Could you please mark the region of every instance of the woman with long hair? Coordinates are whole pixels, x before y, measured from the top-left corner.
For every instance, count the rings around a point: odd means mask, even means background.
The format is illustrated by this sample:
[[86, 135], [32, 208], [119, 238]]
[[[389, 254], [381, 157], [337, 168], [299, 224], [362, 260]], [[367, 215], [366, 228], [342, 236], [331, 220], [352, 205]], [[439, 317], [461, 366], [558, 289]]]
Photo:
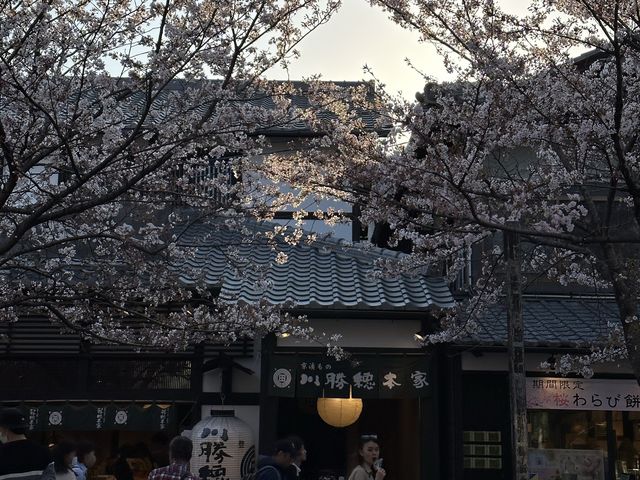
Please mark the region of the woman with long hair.
[[359, 440], [358, 447], [359, 465], [356, 466], [351, 473], [348, 480], [384, 480], [386, 473], [381, 464], [380, 452], [380, 448], [377, 435], [362, 435]]
[[63, 439], [55, 445], [52, 451], [53, 463], [53, 467], [55, 471], [55, 480], [77, 480], [72, 468], [73, 461], [76, 456], [76, 447], [75, 443], [69, 440], [65, 440]]

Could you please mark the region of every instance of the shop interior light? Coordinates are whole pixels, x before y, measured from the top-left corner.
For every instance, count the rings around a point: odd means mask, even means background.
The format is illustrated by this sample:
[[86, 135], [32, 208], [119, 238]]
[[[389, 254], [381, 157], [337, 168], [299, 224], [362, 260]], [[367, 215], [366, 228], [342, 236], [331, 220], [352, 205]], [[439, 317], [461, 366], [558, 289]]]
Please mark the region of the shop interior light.
[[362, 399], [358, 398], [352, 398], [351, 389], [349, 398], [318, 398], [317, 403], [317, 411], [324, 422], [332, 426], [339, 428], [349, 426], [357, 421], [362, 411], [363, 407]]

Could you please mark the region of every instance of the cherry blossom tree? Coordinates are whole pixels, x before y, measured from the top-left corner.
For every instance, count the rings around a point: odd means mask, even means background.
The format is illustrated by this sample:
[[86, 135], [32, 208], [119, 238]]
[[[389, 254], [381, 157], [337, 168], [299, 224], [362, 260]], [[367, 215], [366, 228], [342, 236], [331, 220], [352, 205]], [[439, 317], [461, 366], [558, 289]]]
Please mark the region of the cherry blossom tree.
[[[591, 361], [626, 357], [640, 380], [640, 322], [638, 318], [640, 281], [640, 146], [637, 140], [640, 129], [640, 5], [634, 0], [534, 0], [525, 15], [506, 14], [493, 0], [375, 0], [398, 24], [418, 32], [424, 42], [435, 44], [453, 81], [439, 83], [425, 76], [426, 87], [415, 104], [387, 95], [380, 87], [374, 100], [342, 94], [316, 100], [332, 105], [338, 119], [311, 118], [326, 134], [296, 156], [275, 160], [266, 167], [270, 175], [288, 179], [302, 194], [335, 196], [359, 205], [362, 223], [387, 223], [391, 230], [389, 246], [410, 245], [410, 255], [400, 262], [381, 266], [383, 272], [413, 271], [417, 273], [448, 263], [451, 279], [465, 266], [462, 253], [473, 247], [482, 267], [468, 301], [441, 322], [442, 329], [428, 338], [432, 342], [448, 341], [471, 334], [484, 308], [500, 299], [505, 289], [502, 244], [496, 234], [511, 232], [518, 235], [526, 252], [521, 268], [529, 282], [543, 275], [563, 286], [578, 285], [585, 293], [613, 295], [619, 309], [619, 322], [611, 322], [606, 346], [582, 358], [564, 358], [558, 365], [560, 371], [577, 370], [589, 376]], [[362, 128], [352, 106], [364, 102], [383, 113], [388, 123], [396, 125], [384, 142]]]
[[[218, 304], [213, 294], [199, 285], [181, 286], [179, 275], [199, 276], [199, 272], [185, 272], [190, 250], [179, 246], [181, 236], [196, 222], [218, 216], [231, 222], [256, 208], [260, 201], [249, 195], [250, 183], [240, 181], [243, 168], [265, 145], [263, 133], [273, 127], [285, 127], [292, 117], [283, 85], [263, 81], [265, 70], [296, 55], [295, 47], [303, 38], [330, 18], [339, 5], [339, 0], [98, 0], [2, 0], [0, 8], [0, 308], [1, 321], [17, 321], [20, 315], [36, 311], [48, 315], [63, 327], [92, 340], [122, 343], [138, 347], [155, 346], [178, 348], [203, 340], [226, 341], [261, 330], [274, 330], [290, 320], [277, 307]], [[262, 106], [270, 98], [270, 108]]]

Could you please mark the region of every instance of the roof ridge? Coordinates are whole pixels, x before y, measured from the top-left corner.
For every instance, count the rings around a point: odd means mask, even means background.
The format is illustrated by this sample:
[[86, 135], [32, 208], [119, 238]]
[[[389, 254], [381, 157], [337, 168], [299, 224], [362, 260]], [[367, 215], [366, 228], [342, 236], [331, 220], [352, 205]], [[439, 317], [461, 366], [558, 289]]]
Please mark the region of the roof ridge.
[[[408, 254], [379, 247], [369, 244], [353, 242], [340, 238], [333, 237], [329, 234], [322, 234], [302, 229], [304, 236], [301, 243], [295, 244], [288, 244], [292, 246], [301, 245], [320, 250], [325, 246], [333, 250], [337, 253], [347, 253], [357, 257], [362, 257], [366, 259], [375, 258], [399, 259], [408, 257]], [[274, 222], [263, 220], [250, 220], [246, 223], [252, 223], [259, 227], [265, 231], [273, 231], [277, 228], [282, 228], [286, 229], [287, 233], [292, 233], [296, 230], [293, 226], [278, 224]], [[305, 244], [306, 239], [314, 236], [319, 237]], [[279, 231], [278, 236], [282, 237], [285, 233]], [[233, 229], [225, 225], [231, 232]]]

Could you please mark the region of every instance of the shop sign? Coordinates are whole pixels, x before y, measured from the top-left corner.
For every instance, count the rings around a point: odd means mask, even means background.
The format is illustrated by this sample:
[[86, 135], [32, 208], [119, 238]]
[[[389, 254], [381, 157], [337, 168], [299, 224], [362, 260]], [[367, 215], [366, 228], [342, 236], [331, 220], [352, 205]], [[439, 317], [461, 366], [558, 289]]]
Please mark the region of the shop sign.
[[226, 480], [247, 479], [255, 470], [255, 445], [251, 428], [244, 422], [236, 417], [233, 411], [212, 411], [212, 416], [204, 419], [192, 428], [191, 437], [193, 445], [193, 455], [190, 462], [190, 470], [199, 477], [199, 480]]
[[605, 480], [605, 467], [604, 452], [600, 450], [556, 449], [528, 449], [528, 469], [530, 477], [537, 480], [554, 480], [558, 479], [577, 480]]
[[346, 361], [337, 361], [330, 357], [306, 355], [276, 355], [271, 356], [270, 365], [270, 395], [284, 397], [306, 397], [317, 398], [322, 397], [347, 398], [351, 395], [355, 398], [408, 398], [428, 395], [430, 391], [431, 375], [429, 356], [425, 355], [415, 356], [382, 355], [378, 356], [355, 356]]
[[45, 404], [23, 407], [27, 417], [29, 431], [50, 430], [118, 430], [147, 431], [165, 430], [171, 426], [175, 420], [174, 407], [170, 405], [143, 404], [114, 404], [100, 405]]
[[594, 410], [631, 411], [640, 411], [640, 387], [635, 380], [603, 379], [576, 379], [549, 377], [527, 377], [526, 388], [527, 408], [532, 409]]

